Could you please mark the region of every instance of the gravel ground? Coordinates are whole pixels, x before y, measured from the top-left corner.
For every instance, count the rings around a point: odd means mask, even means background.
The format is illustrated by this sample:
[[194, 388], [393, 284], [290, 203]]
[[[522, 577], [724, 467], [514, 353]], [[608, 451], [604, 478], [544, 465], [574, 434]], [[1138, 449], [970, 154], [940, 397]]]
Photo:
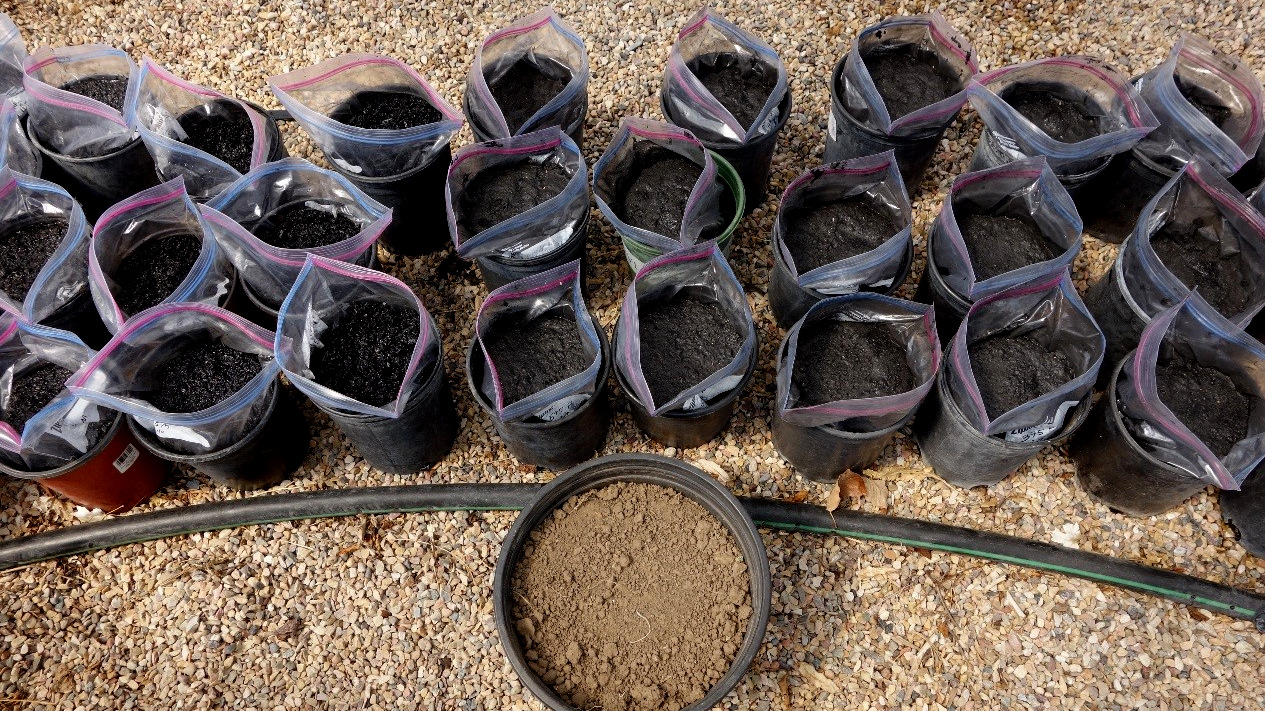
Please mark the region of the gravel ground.
[[[490, 596], [492, 570], [510, 514], [436, 514], [290, 523], [149, 543], [0, 574], [0, 708], [343, 708], [539, 709], [511, 672], [496, 640]], [[1002, 708], [1262, 708], [1265, 640], [1247, 623], [1078, 581], [949, 556], [817, 537], [767, 533], [774, 578], [773, 618], [757, 664], [723, 706], [730, 709], [853, 708], [970, 709]], [[291, 2], [179, 2], [0, 0], [33, 47], [101, 41], [156, 59], [178, 74], [272, 107], [264, 78], [347, 51], [390, 53], [412, 63], [456, 106], [477, 42], [529, 7], [509, 3]], [[988, 492], [958, 490], [938, 481], [907, 438], [899, 438], [867, 476], [882, 484], [860, 507], [1064, 543], [1265, 592], [1265, 563], [1247, 556], [1221, 521], [1215, 498], [1203, 493], [1171, 513], [1144, 521], [1113, 514], [1077, 489], [1066, 453], [1049, 451]], [[1117, 0], [1026, 3], [970, 1], [946, 4], [945, 13], [975, 43], [984, 69], [1056, 53], [1095, 53], [1134, 73], [1159, 62], [1182, 30], [1198, 32], [1265, 73], [1265, 46], [1253, 38], [1265, 22], [1255, 3]], [[761, 333], [760, 366], [727, 432], [696, 451], [665, 450], [640, 435], [622, 404], [604, 452], [651, 451], [700, 462], [738, 493], [825, 500], [826, 489], [797, 478], [771, 447], [769, 424], [778, 333], [763, 293], [769, 279], [772, 201], [742, 222], [731, 261], [748, 291]], [[923, 4], [770, 1], [718, 8], [777, 48], [788, 66], [796, 105], [774, 158], [771, 199], [799, 172], [820, 162], [826, 127], [829, 70], [858, 30], [885, 15], [923, 11]], [[656, 93], [670, 44], [694, 7], [660, 0], [619, 5], [560, 1], [555, 5], [588, 42], [593, 74], [585, 155], [594, 162], [625, 115], [658, 116]], [[388, 476], [367, 467], [326, 419], [309, 407], [315, 446], [304, 467], [280, 491], [423, 482], [535, 482], [550, 478], [512, 460], [464, 387], [455, 387], [464, 430], [444, 464], [415, 476]], [[411, 283], [435, 315], [444, 333], [450, 380], [464, 383], [460, 364], [483, 289], [474, 271], [447, 253], [423, 259], [385, 259], [385, 269]], [[950, 130], [916, 199], [915, 239], [921, 244], [951, 178], [964, 170], [979, 129], [969, 109]], [[76, 523], [74, 508], [28, 484], [0, 481], [0, 538]], [[592, 307], [609, 330], [630, 277], [611, 230], [603, 224], [590, 241]], [[241, 496], [181, 472], [141, 511]], [[1090, 239], [1075, 268], [1080, 286], [1104, 271], [1115, 249]], [[285, 129], [292, 154], [311, 155], [311, 147], [295, 129]]]

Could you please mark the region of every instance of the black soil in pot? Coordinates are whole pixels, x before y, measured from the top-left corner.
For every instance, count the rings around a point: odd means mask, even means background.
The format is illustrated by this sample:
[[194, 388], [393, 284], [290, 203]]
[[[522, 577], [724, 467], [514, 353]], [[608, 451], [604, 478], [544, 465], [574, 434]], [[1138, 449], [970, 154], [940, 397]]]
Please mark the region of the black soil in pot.
[[793, 258], [797, 270], [802, 273], [875, 249], [898, 232], [898, 224], [890, 213], [876, 208], [868, 198], [862, 195], [852, 197], [822, 205], [797, 208], [786, 215], [786, 232], [782, 238]]
[[531, 670], [577, 709], [622, 709], [626, 711], [675, 711], [701, 700], [734, 664], [753, 614], [749, 572], [741, 549], [724, 524], [694, 500], [671, 488], [647, 483], [620, 482], [573, 496], [535, 529], [510, 575], [512, 605], [510, 616]]
[[1044, 235], [1037, 223], [1029, 216], [990, 215], [966, 210], [954, 213], [977, 279], [981, 281], [1033, 264], [1056, 258], [1062, 251]]
[[214, 111], [209, 112], [197, 108], [179, 117], [180, 126], [187, 134], [184, 143], [219, 158], [237, 171], [244, 174], [249, 172], [253, 149], [254, 129], [247, 111], [235, 102], [217, 99]]
[[1220, 241], [1215, 233], [1207, 229], [1203, 218], [1198, 218], [1193, 223], [1183, 224], [1169, 222], [1151, 237], [1151, 245], [1163, 264], [1188, 288], [1197, 288], [1202, 296], [1221, 314], [1233, 318], [1242, 312], [1251, 295], [1253, 288], [1242, 269], [1242, 255], [1236, 253], [1223, 255]]
[[1157, 390], [1161, 400], [1217, 457], [1225, 457], [1235, 443], [1247, 437], [1247, 425], [1252, 407], [1251, 397], [1239, 391], [1229, 376], [1214, 368], [1203, 366], [1192, 360], [1178, 355], [1157, 366], [1156, 375]]
[[524, 56], [518, 60], [498, 79], [487, 84], [506, 121], [509, 131], [513, 134], [542, 107], [563, 91], [572, 78], [570, 70], [555, 61], [537, 57], [535, 63]]
[[944, 64], [936, 53], [911, 44], [879, 45], [863, 53], [862, 59], [888, 111], [890, 118], [894, 120], [947, 98], [961, 91], [963, 87], [960, 78]]
[[1173, 78], [1181, 94], [1196, 108], [1202, 113], [1218, 128], [1222, 128], [1232, 115], [1231, 109], [1224, 105], [1223, 101], [1212, 92], [1183, 79], [1178, 75], [1174, 74]]
[[702, 300], [688, 294], [679, 294], [670, 300], [643, 306], [639, 312], [640, 355], [642, 369], [655, 402], [661, 404], [667, 402], [683, 391], [698, 384], [733, 360], [743, 343], [743, 334], [719, 303]]
[[565, 190], [572, 177], [562, 166], [552, 162], [526, 161], [492, 166], [481, 171], [470, 181], [461, 195], [463, 226], [469, 235], [477, 234], [555, 197]]
[[483, 340], [499, 378], [505, 404], [513, 403], [543, 390], [585, 370], [593, 360], [585, 352], [577, 321], [569, 314], [550, 314], [524, 323], [519, 319], [498, 321]]
[[970, 345], [968, 350], [974, 376], [989, 418], [994, 419], [1017, 407], [1058, 388], [1076, 376], [1073, 366], [1062, 353], [1047, 349], [1041, 342], [1030, 336], [1013, 337], [998, 335], [983, 339]]
[[68, 220], [61, 217], [27, 219], [6, 227], [0, 237], [0, 287], [13, 301], [20, 303], [24, 300], [33, 282], [66, 235], [69, 224]]
[[829, 320], [806, 323], [801, 327], [792, 381], [799, 393], [797, 406], [811, 406], [829, 402], [886, 396], [906, 392], [917, 387], [915, 376], [908, 364], [905, 346], [888, 327], [879, 323]]
[[192, 413], [211, 407], [227, 399], [242, 388], [261, 371], [263, 363], [258, 355], [237, 350], [215, 341], [206, 340], [192, 343], [180, 350], [160, 366], [156, 374], [157, 389], [148, 395], [150, 403], [160, 410], [170, 413]]
[[14, 378], [11, 385], [9, 402], [3, 412], [3, 419], [7, 422], [20, 434], [28, 420], [45, 407], [65, 390], [65, 383], [74, 374], [70, 370], [51, 364], [43, 364], [20, 374]]
[[372, 406], [383, 407], [395, 400], [399, 392], [421, 329], [420, 316], [416, 309], [366, 298], [351, 302], [338, 318], [319, 338], [323, 346], [311, 353], [311, 369], [317, 382], [344, 395]]
[[1011, 85], [999, 97], [1053, 139], [1065, 143], [1076, 143], [1100, 135], [1099, 120], [1096, 115], [1101, 115], [1101, 110], [1092, 110], [1081, 102], [1074, 101], [1059, 95], [1055, 88], [1038, 84], [1020, 84]]
[[112, 278], [117, 285], [115, 300], [124, 313], [131, 316], [160, 303], [174, 292], [188, 275], [201, 253], [202, 244], [198, 237], [188, 232], [151, 238], [140, 244], [121, 261]]
[[445, 117], [426, 97], [407, 91], [394, 91], [374, 90], [357, 92], [341, 107], [329, 116], [335, 120], [346, 125], [365, 129], [388, 130], [400, 130], [439, 122]]
[[356, 235], [362, 228], [361, 224], [330, 207], [325, 209], [309, 206], [303, 203], [295, 203], [280, 208], [258, 223], [251, 232], [262, 241], [276, 247], [288, 249], [310, 249], [335, 244]]
[[750, 127], [766, 104], [777, 82], [777, 70], [768, 64], [753, 57], [724, 53], [698, 56], [687, 66], [720, 104], [725, 107], [744, 128]]
[[77, 94], [100, 102], [120, 112], [123, 110], [129, 80], [128, 76], [102, 75], [94, 75], [73, 80], [61, 86], [62, 90]]

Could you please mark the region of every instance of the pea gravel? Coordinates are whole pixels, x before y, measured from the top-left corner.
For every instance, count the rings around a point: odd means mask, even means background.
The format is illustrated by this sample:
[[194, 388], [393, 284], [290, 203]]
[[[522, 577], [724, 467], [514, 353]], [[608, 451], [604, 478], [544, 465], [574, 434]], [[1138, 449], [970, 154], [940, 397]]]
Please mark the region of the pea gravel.
[[[543, 709], [516, 680], [495, 638], [490, 591], [496, 555], [514, 515], [446, 513], [287, 523], [148, 543], [0, 574], [0, 707], [43, 709]], [[942, 554], [782, 533], [764, 533], [774, 576], [772, 620], [756, 665], [720, 707], [727, 709], [1261, 709], [1265, 639], [1245, 623], [1083, 582]], [[346, 52], [387, 52], [415, 66], [449, 101], [458, 105], [474, 50], [485, 35], [532, 8], [505, 2], [440, 3], [232, 2], [0, 0], [31, 46], [105, 42], [156, 60], [181, 76], [274, 108], [264, 78]], [[603, 452], [651, 451], [699, 463], [738, 493], [824, 501], [827, 489], [795, 476], [769, 441], [775, 351], [781, 339], [764, 297], [771, 261], [768, 242], [776, 198], [795, 175], [820, 162], [826, 126], [829, 70], [858, 31], [886, 14], [924, 12], [928, 4], [771, 2], [717, 2], [717, 10], [777, 48], [788, 67], [795, 105], [775, 154], [768, 202], [740, 224], [731, 261], [748, 294], [760, 331], [760, 365], [726, 433], [705, 447], [682, 452], [657, 446], [638, 433], [622, 401]], [[962, 491], [942, 483], [923, 463], [910, 439], [901, 435], [867, 475], [872, 489], [859, 507], [1036, 538], [1150, 563], [1260, 591], [1265, 590], [1265, 563], [1245, 554], [1222, 523], [1215, 498], [1202, 493], [1173, 512], [1146, 521], [1113, 514], [1077, 489], [1066, 453], [1045, 453], [989, 491]], [[941, 8], [973, 40], [985, 69], [1057, 53], [1101, 55], [1131, 76], [1161, 61], [1181, 30], [1197, 32], [1265, 73], [1265, 17], [1253, 3], [1116, 0], [1040, 3], [964, 1]], [[624, 115], [658, 116], [657, 91], [669, 47], [695, 7], [661, 0], [615, 4], [558, 0], [553, 4], [587, 42], [593, 72], [584, 152], [592, 164]], [[463, 432], [444, 464], [415, 476], [390, 476], [369, 468], [331, 424], [308, 405], [315, 447], [301, 471], [272, 491], [429, 482], [538, 482], [551, 477], [515, 463], [465, 388], [454, 386]], [[419, 259], [383, 256], [384, 269], [411, 284], [439, 320], [451, 383], [463, 382], [460, 364], [484, 290], [475, 271], [447, 251]], [[969, 108], [947, 133], [914, 205], [918, 262], [902, 294], [909, 297], [921, 272], [924, 237], [952, 178], [966, 169], [979, 126]], [[75, 508], [28, 483], [0, 480], [0, 537], [76, 524]], [[596, 215], [588, 256], [593, 311], [609, 331], [630, 278], [613, 231]], [[140, 511], [241, 497], [182, 470]], [[1116, 249], [1090, 239], [1074, 266], [1079, 288], [1106, 270]], [[292, 154], [310, 157], [314, 146], [291, 124], [282, 129]], [[456, 146], [473, 140], [463, 127]]]

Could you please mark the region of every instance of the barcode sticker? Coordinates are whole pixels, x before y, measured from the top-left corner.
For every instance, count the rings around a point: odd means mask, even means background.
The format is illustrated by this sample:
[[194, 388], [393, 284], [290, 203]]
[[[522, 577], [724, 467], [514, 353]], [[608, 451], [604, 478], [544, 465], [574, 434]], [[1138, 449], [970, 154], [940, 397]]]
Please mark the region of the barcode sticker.
[[135, 445], [129, 444], [118, 457], [114, 460], [113, 465], [118, 472], [122, 473], [126, 472], [139, 456], [139, 452]]

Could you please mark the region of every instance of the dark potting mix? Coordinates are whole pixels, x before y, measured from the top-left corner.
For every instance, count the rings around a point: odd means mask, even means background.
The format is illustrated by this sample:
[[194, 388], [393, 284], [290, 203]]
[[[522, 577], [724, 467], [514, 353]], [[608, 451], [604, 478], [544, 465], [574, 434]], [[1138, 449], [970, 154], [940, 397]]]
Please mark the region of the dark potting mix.
[[801, 273], [873, 250], [895, 235], [899, 228], [897, 221], [890, 212], [875, 207], [871, 200], [862, 194], [822, 205], [801, 207], [789, 211], [785, 219], [786, 231], [782, 238], [793, 258], [797, 271]]
[[483, 343], [499, 377], [505, 404], [513, 403], [543, 390], [585, 370], [592, 363], [592, 357], [586, 354], [577, 321], [572, 314], [552, 313], [525, 322], [520, 319], [503, 319], [493, 324]]
[[1156, 383], [1160, 400], [1218, 457], [1224, 457], [1235, 444], [1248, 436], [1247, 424], [1252, 408], [1252, 399], [1239, 390], [1229, 376], [1217, 369], [1201, 365], [1193, 360], [1180, 356], [1173, 356], [1166, 362], [1157, 364]]
[[189, 274], [200, 255], [202, 246], [201, 240], [190, 232], [164, 236], [154, 237], [143, 242], [122, 259], [111, 278], [116, 285], [114, 296], [116, 302], [125, 314], [133, 315], [160, 303], [174, 292]]
[[149, 394], [149, 402], [161, 411], [171, 413], [189, 413], [201, 411], [222, 402], [240, 390], [262, 370], [263, 364], [259, 355], [236, 350], [216, 341], [205, 340], [187, 345], [158, 367], [154, 380], [157, 388]]
[[1206, 224], [1202, 217], [1190, 223], [1169, 222], [1151, 237], [1151, 246], [1164, 265], [1188, 288], [1195, 289], [1221, 314], [1233, 318], [1242, 312], [1247, 304], [1253, 289], [1243, 269], [1242, 255], [1236, 250], [1228, 254], [1223, 253], [1222, 242], [1214, 228]]
[[552, 161], [544, 162], [526, 160], [491, 166], [482, 170], [472, 178], [461, 195], [463, 226], [468, 234], [475, 235], [553, 198], [565, 190], [572, 177], [564, 167]]
[[322, 347], [312, 350], [310, 367], [317, 382], [344, 395], [372, 406], [385, 406], [397, 398], [421, 330], [420, 313], [415, 309], [370, 298], [352, 301], [337, 319], [320, 337]]
[[973, 373], [989, 418], [994, 419], [1019, 406], [1056, 389], [1074, 378], [1077, 374], [1073, 365], [1063, 353], [1049, 349], [1034, 337], [1028, 335], [1018, 336], [995, 335], [969, 345], [968, 351]]
[[1178, 75], [1174, 73], [1173, 78], [1178, 89], [1185, 99], [1202, 113], [1218, 128], [1222, 128], [1232, 115], [1231, 109], [1225, 105], [1223, 101], [1212, 92], [1195, 84], [1183, 79]]
[[947, 98], [962, 90], [963, 85], [959, 77], [944, 64], [936, 53], [911, 44], [882, 44], [863, 53], [862, 59], [888, 111], [890, 118], [894, 120]]
[[120, 112], [123, 110], [129, 80], [128, 76], [104, 75], [95, 75], [75, 79], [61, 86], [62, 90], [77, 94], [100, 102]]
[[180, 125], [187, 135], [183, 142], [218, 158], [240, 173], [249, 173], [253, 149], [254, 129], [247, 111], [233, 101], [217, 100], [213, 112], [209, 113], [198, 108], [179, 117]]
[[689, 63], [688, 67], [715, 99], [730, 112], [744, 128], [750, 128], [767, 102], [777, 82], [777, 70], [768, 64], [753, 57], [731, 54], [711, 54], [699, 56]]
[[729, 530], [697, 502], [670, 488], [651, 484], [618, 483], [574, 496], [534, 530], [510, 576], [512, 599], [511, 617], [531, 669], [575, 708], [611, 711], [675, 711], [702, 699], [734, 663], [753, 613], [750, 594], [750, 576], [739, 547]]
[[801, 327], [792, 377], [792, 381], [798, 392], [797, 406], [808, 406], [837, 401], [886, 396], [907, 392], [918, 386], [916, 378], [908, 363], [905, 344], [889, 326], [881, 323], [828, 320], [806, 323]]
[[1065, 143], [1076, 143], [1100, 135], [1099, 117], [1102, 113], [1101, 109], [1087, 107], [1088, 100], [1080, 102], [1060, 96], [1054, 88], [1037, 84], [1014, 84], [999, 97], [1053, 139]]
[[259, 222], [252, 231], [254, 235], [267, 244], [284, 249], [310, 249], [338, 243], [359, 233], [362, 228], [360, 223], [336, 210], [333, 206], [314, 207], [304, 203], [295, 203], [280, 208]]
[[525, 56], [516, 61], [499, 79], [488, 83], [488, 87], [503, 115], [511, 133], [516, 133], [521, 126], [550, 101], [561, 93], [571, 79], [571, 71], [558, 62], [540, 57], [530, 59]]
[[628, 225], [669, 237], [677, 237], [680, 232], [685, 209], [691, 193], [703, 170], [702, 166], [671, 150], [656, 146], [641, 150], [639, 145], [630, 171], [619, 188], [623, 194], [612, 207], [617, 216]]
[[954, 215], [966, 246], [977, 282], [1033, 264], [1057, 258], [1062, 250], [1046, 237], [1035, 220], [1028, 216], [992, 215], [964, 209], [959, 213], [955, 205]]
[[436, 123], [444, 118], [442, 113], [432, 105], [426, 97], [407, 91], [375, 91], [359, 91], [351, 97], [344, 106], [331, 113], [330, 117], [341, 123], [358, 128], [378, 130], [399, 130]]
[[55, 365], [47, 363], [26, 371], [14, 378], [11, 386], [9, 402], [3, 412], [3, 420], [11, 425], [20, 434], [26, 423], [37, 413], [59, 396], [65, 389], [65, 383], [72, 376], [73, 372]]
[[62, 217], [37, 218], [6, 226], [0, 236], [0, 288], [13, 300], [19, 303], [24, 300], [35, 279], [58, 247], [69, 229], [69, 221]]
[[639, 312], [640, 363], [655, 403], [666, 403], [685, 390], [698, 384], [733, 360], [744, 342], [743, 334], [719, 303], [704, 300], [688, 294], [679, 294], [671, 299], [641, 306]]

